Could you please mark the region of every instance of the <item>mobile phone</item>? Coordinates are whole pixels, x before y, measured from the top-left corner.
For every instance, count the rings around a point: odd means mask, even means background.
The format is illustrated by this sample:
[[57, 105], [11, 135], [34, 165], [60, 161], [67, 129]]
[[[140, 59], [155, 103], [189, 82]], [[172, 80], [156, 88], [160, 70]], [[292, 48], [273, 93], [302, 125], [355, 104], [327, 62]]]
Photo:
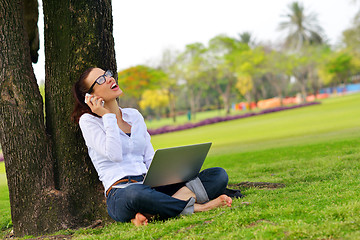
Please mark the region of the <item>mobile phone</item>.
[[[86, 97], [88, 97], [93, 96], [91, 94], [87, 93], [86, 93], [85, 97]], [[104, 108], [104, 101], [102, 101], [101, 104]], [[86, 98], [85, 99], [85, 101], [83, 102], [87, 103], [87, 102]], [[95, 102], [97, 102], [96, 100]]]

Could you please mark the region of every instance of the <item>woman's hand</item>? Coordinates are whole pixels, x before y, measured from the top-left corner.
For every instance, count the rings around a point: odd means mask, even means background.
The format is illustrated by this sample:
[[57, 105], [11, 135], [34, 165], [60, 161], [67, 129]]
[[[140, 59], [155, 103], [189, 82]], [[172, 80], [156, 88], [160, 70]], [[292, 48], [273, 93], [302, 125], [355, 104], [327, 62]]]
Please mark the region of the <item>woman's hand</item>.
[[103, 100], [101, 97], [91, 95], [89, 96], [85, 96], [86, 101], [88, 106], [90, 107], [91, 111], [101, 117], [107, 113], [110, 113], [110, 111], [105, 108], [104, 108], [102, 104]]

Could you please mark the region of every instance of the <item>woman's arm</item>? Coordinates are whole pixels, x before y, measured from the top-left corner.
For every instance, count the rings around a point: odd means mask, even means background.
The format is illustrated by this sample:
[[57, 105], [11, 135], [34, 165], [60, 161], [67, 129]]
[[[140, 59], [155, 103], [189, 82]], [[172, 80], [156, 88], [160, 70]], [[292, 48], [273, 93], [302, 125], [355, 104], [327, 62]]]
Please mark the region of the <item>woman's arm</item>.
[[102, 118], [104, 129], [99, 125], [99, 122], [92, 118], [92, 116], [85, 114], [81, 117], [79, 123], [86, 145], [90, 147], [100, 154], [107, 157], [110, 160], [116, 162], [122, 161], [122, 144], [120, 140], [120, 133], [117, 124], [116, 114], [109, 113], [102, 116]]

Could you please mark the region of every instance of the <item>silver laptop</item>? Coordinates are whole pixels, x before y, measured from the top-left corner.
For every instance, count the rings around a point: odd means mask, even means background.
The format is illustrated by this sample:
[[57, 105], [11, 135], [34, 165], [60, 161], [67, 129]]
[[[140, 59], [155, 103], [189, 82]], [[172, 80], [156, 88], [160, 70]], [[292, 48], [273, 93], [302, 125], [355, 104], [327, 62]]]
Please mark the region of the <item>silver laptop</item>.
[[212, 143], [201, 143], [203, 144], [198, 144], [162, 149], [158, 149], [155, 153], [154, 157], [143, 182], [143, 184], [153, 187], [168, 185], [183, 182], [189, 181], [197, 176], [200, 170], [207, 155], [209, 150]]

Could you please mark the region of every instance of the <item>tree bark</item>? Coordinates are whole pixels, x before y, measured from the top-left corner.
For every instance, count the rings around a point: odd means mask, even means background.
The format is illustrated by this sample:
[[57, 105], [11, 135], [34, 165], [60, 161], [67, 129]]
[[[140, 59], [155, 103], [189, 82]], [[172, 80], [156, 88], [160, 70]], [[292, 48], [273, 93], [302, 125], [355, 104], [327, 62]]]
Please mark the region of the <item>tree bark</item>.
[[24, 25], [24, 9], [22, 0], [1, 0], [0, 5], [0, 81], [0, 141], [3, 150], [9, 190], [12, 220], [15, 236], [38, 235], [68, 228], [75, 228], [88, 225], [97, 219], [108, 219], [105, 206], [104, 190], [89, 158], [79, 127], [69, 121], [74, 102], [71, 92], [73, 84], [86, 67], [95, 66], [116, 71], [116, 67], [112, 27], [111, 0], [93, 1], [70, 1], [44, 0], [45, 31], [46, 75], [46, 126], [44, 120], [42, 98], [32, 69], [29, 44]]
[[112, 16], [112, 8], [110, 0], [91, 1], [87, 0], [43, 0], [44, 11], [45, 57], [46, 61], [45, 72], [45, 89], [46, 127], [52, 141], [53, 147], [52, 156], [55, 161], [54, 170], [55, 188], [67, 195], [69, 211], [74, 220], [71, 227], [76, 227], [88, 225], [99, 218], [107, 218], [104, 194], [104, 190], [88, 155], [79, 127], [70, 121], [70, 116], [74, 103], [72, 92], [73, 85], [83, 71], [89, 67], [99, 67], [105, 70], [109, 69], [116, 73], [116, 66], [113, 35]]
[[24, 20], [26, 32], [27, 32], [28, 40], [30, 48], [30, 53], [31, 59], [33, 63], [37, 63], [38, 59], [39, 41], [39, 33], [37, 24], [38, 20], [38, 1], [36, 0], [23, 0], [24, 4]]
[[24, 27], [23, 8], [21, 0], [2, 0], [0, 4], [0, 13], [2, 17], [0, 21], [0, 90], [1, 94], [0, 101], [0, 140], [4, 155], [11, 209], [12, 221], [15, 235], [36, 234], [49, 230], [59, 230], [59, 213], [67, 214], [66, 208], [62, 208], [61, 202], [62, 196], [54, 188], [51, 154], [49, 140], [45, 130], [42, 98], [40, 94], [32, 68], [28, 38]]

